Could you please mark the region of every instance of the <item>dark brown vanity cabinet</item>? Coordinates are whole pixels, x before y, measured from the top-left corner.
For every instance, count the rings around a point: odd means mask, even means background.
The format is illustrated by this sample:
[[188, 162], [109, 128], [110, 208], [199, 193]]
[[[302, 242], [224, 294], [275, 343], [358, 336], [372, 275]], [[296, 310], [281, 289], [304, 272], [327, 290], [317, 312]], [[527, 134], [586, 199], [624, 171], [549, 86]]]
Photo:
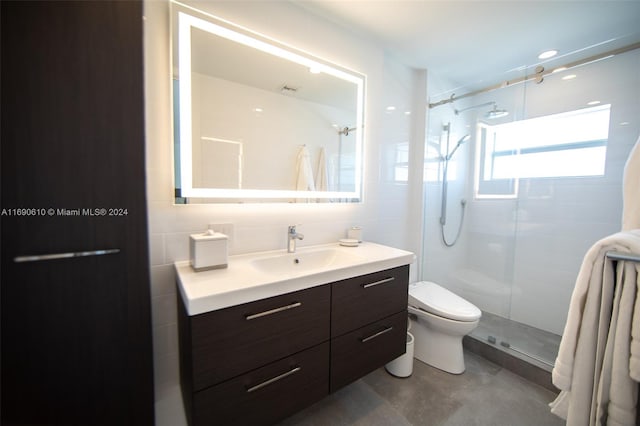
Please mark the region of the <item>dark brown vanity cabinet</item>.
[[330, 380], [332, 392], [352, 382], [405, 353], [406, 343], [407, 311], [409, 270], [409, 265], [360, 276], [338, 282], [332, 283], [332, 330]]
[[198, 391], [232, 378], [251, 370], [329, 340], [330, 304], [330, 286], [322, 286], [253, 302], [190, 317], [191, 351], [192, 372], [189, 380], [193, 382], [194, 391]]
[[407, 309], [408, 297], [408, 265], [364, 275], [333, 283], [332, 288], [332, 316], [331, 333], [332, 337], [336, 337], [373, 322]]
[[406, 343], [408, 272], [407, 265], [391, 269], [189, 317], [183, 303], [179, 303], [180, 360], [182, 389], [187, 417], [191, 426], [239, 424], [264, 425], [273, 424], [310, 405], [337, 389], [361, 377], [404, 353]]
[[179, 319], [181, 379], [183, 397], [187, 417], [191, 425], [249, 425], [272, 424], [326, 396], [329, 391], [328, 359], [329, 355], [331, 286], [325, 285], [188, 317], [182, 303], [179, 303]]
[[266, 425], [273, 424], [325, 397], [328, 393], [329, 381], [327, 360], [329, 356], [329, 341], [272, 363], [194, 394], [192, 425]]

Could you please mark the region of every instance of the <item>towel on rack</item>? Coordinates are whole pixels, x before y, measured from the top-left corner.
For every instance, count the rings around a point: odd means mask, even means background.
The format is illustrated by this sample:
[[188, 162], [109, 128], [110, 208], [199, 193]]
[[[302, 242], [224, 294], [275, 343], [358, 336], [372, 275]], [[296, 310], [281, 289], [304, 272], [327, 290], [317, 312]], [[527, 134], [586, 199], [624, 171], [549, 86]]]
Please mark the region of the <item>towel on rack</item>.
[[[584, 258], [571, 299], [568, 316], [552, 376], [553, 384], [562, 391], [557, 399], [550, 404], [553, 413], [567, 420], [569, 426], [595, 425], [605, 409], [614, 411], [622, 405], [635, 420], [635, 399], [631, 408], [626, 405], [625, 398], [617, 389], [626, 388], [632, 380], [629, 371], [629, 351], [624, 354], [624, 337], [617, 338], [617, 326], [624, 327], [624, 315], [632, 315], [635, 323], [640, 320], [640, 311], [624, 309], [614, 303], [620, 303], [623, 297], [614, 298], [615, 284], [615, 273], [612, 260], [606, 258], [606, 252], [613, 251], [624, 253], [640, 253], [640, 229], [631, 231], [621, 232], [602, 239], [591, 247]], [[617, 416], [609, 414], [610, 424], [615, 424], [615, 418], [624, 418], [625, 414]], [[635, 281], [627, 283], [631, 278], [627, 275], [624, 285], [635, 286]], [[625, 356], [624, 367], [620, 367], [620, 356]], [[628, 342], [631, 338], [630, 332], [625, 336]], [[611, 321], [615, 310], [616, 318]]]
[[305, 146], [302, 146], [297, 154], [296, 167], [296, 180], [295, 189], [300, 191], [314, 191], [315, 187], [309, 152]]
[[325, 150], [322, 146], [320, 149], [318, 160], [318, 164], [315, 178], [316, 190], [321, 191], [328, 191], [327, 165], [325, 155]]
[[623, 204], [622, 231], [640, 228], [640, 136], [632, 149], [625, 165], [623, 180]]
[[630, 359], [629, 364], [630, 375], [636, 382], [640, 382], [640, 272], [637, 283], [637, 291], [634, 309], [634, 314], [631, 331]]
[[617, 265], [615, 289], [609, 334], [605, 350], [598, 389], [595, 424], [606, 424], [610, 426], [621, 426], [628, 425], [632, 426], [636, 424], [636, 409], [638, 386], [629, 375], [629, 362], [631, 325], [634, 315], [634, 305], [637, 291], [636, 286], [638, 278], [638, 264], [631, 262], [619, 262]]

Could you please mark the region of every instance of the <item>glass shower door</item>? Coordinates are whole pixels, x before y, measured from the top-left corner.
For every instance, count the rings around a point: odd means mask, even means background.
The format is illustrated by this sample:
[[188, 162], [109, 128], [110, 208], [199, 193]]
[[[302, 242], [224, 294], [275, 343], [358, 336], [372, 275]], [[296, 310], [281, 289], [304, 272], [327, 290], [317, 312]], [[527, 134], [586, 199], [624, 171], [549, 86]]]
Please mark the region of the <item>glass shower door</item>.
[[[471, 336], [549, 370], [553, 364], [564, 325], [573, 288], [584, 254], [599, 239], [620, 230], [622, 172], [626, 159], [640, 132], [640, 51], [634, 50], [569, 70], [546, 75], [542, 84], [531, 81], [474, 96], [457, 102], [453, 107], [443, 106], [430, 110], [427, 153], [425, 161], [425, 224], [423, 279], [435, 281], [473, 303], [483, 311], [481, 323]], [[443, 228], [440, 224], [444, 160], [455, 142], [466, 134], [470, 134], [470, 143], [461, 146], [448, 165], [447, 221]], [[451, 236], [462, 222], [461, 234], [455, 245], [448, 247], [442, 242], [441, 234]], [[489, 113], [498, 109], [506, 109], [509, 115], [493, 118]], [[451, 133], [447, 149], [445, 127], [448, 123]], [[466, 203], [462, 218], [462, 199]]]

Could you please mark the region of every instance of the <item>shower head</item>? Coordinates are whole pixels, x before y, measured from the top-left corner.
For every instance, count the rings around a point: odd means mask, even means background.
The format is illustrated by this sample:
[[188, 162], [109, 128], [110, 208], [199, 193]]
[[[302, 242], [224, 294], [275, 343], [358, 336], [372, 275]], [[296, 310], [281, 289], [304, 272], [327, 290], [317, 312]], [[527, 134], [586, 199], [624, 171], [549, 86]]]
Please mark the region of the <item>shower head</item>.
[[470, 135], [468, 134], [459, 139], [459, 140], [453, 149], [445, 158], [447, 161], [451, 159], [456, 151], [461, 145], [465, 143], [470, 139]]
[[503, 117], [509, 114], [507, 110], [502, 109], [498, 109], [496, 102], [492, 101], [476, 105], [471, 106], [458, 110], [454, 110], [455, 114], [458, 115], [462, 112], [469, 110], [483, 107], [491, 105], [493, 106], [493, 109], [484, 114], [484, 117], [488, 119], [494, 119]]
[[496, 104], [494, 102], [493, 109], [485, 114], [485, 118], [490, 119], [494, 119], [504, 117], [508, 115], [509, 113], [507, 110], [503, 109], [498, 109]]

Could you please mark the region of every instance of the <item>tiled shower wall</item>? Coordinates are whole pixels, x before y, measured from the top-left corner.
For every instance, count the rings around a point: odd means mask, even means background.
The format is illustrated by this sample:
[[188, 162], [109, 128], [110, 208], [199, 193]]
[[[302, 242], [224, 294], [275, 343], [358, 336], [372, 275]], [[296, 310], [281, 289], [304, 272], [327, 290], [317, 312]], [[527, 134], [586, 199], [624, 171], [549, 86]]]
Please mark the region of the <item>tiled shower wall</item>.
[[[635, 50], [571, 70], [577, 77], [571, 80], [563, 80], [564, 73], [547, 75], [541, 84], [529, 83], [480, 95], [472, 98], [458, 108], [494, 101], [511, 112], [507, 122], [585, 108], [590, 101], [600, 101], [602, 105], [611, 104], [611, 111], [605, 175], [589, 177], [521, 179], [517, 199], [473, 199], [474, 144], [466, 144], [456, 156], [458, 164], [457, 173], [452, 176], [449, 189], [450, 228], [456, 226], [460, 218], [458, 201], [462, 196], [468, 200], [462, 236], [454, 248], [445, 248], [439, 240], [438, 220], [440, 211], [441, 181], [426, 183], [426, 235], [424, 255], [424, 276], [451, 288], [484, 310], [556, 334], [562, 334], [573, 287], [583, 257], [591, 245], [601, 238], [620, 230], [622, 206], [622, 173], [627, 156], [640, 134], [640, 50]], [[429, 134], [430, 141], [437, 142], [441, 131], [439, 124], [451, 120], [459, 135], [473, 132], [474, 121], [489, 108], [472, 110], [466, 114], [455, 115], [450, 107], [442, 106], [431, 111]]]

